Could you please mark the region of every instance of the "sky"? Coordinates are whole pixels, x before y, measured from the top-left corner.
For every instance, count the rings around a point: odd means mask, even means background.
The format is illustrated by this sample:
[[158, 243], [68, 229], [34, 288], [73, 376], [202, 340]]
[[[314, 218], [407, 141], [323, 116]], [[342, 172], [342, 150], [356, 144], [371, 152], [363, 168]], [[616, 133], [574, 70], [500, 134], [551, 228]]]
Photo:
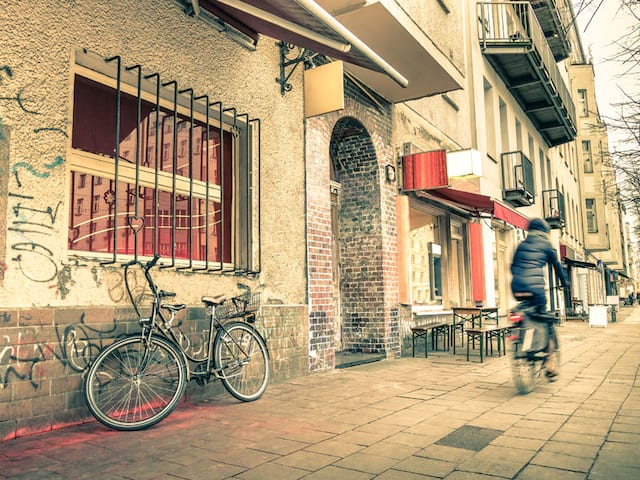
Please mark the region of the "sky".
[[[617, 48], [614, 44], [622, 35], [628, 31], [636, 20], [626, 14], [619, 12], [620, 0], [574, 0], [574, 4], [583, 45], [586, 54], [592, 58], [596, 77], [596, 96], [600, 113], [604, 120], [608, 117], [616, 117], [617, 109], [613, 105], [622, 101], [623, 97], [621, 89], [635, 94], [637, 99], [640, 95], [640, 86], [637, 78], [633, 79], [630, 75], [621, 76], [623, 68], [619, 63], [609, 60], [616, 53]], [[609, 132], [610, 144], [615, 144], [615, 133]], [[582, 4], [588, 5], [581, 12], [578, 6]]]

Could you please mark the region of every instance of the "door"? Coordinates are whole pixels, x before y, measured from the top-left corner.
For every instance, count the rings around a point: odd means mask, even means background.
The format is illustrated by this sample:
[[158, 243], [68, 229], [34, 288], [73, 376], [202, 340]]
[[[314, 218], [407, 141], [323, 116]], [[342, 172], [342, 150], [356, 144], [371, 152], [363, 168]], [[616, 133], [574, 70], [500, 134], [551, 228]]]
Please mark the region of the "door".
[[332, 234], [331, 238], [332, 246], [332, 289], [333, 303], [335, 307], [334, 315], [334, 323], [335, 327], [334, 334], [334, 345], [336, 352], [343, 351], [342, 338], [342, 327], [341, 300], [341, 273], [340, 250], [339, 220], [340, 200], [342, 188], [338, 182], [330, 181], [330, 187], [331, 209], [331, 226]]

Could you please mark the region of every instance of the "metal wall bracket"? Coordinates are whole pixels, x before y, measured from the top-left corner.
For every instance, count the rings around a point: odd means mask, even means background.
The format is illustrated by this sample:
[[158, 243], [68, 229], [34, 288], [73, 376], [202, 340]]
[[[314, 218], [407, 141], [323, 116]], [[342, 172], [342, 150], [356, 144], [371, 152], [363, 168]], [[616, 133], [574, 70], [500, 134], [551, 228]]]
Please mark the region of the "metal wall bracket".
[[[293, 87], [289, 82], [290, 77], [294, 72], [299, 64], [302, 62], [311, 66], [310, 60], [317, 54], [304, 48], [295, 46], [291, 44], [283, 42], [278, 43], [280, 54], [280, 76], [275, 79], [275, 80], [280, 86], [282, 96], [287, 92], [291, 91]], [[287, 68], [291, 68], [290, 69], [287, 74]]]

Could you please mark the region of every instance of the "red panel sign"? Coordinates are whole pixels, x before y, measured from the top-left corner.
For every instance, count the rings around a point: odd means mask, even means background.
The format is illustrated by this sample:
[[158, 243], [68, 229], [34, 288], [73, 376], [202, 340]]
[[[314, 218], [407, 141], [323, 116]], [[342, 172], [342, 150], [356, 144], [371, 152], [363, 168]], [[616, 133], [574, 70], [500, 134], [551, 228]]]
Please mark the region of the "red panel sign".
[[478, 303], [486, 301], [485, 273], [484, 262], [484, 252], [483, 241], [482, 224], [478, 223], [469, 223], [469, 237], [470, 251], [473, 301]]
[[403, 157], [403, 190], [407, 191], [420, 190], [426, 190], [448, 186], [448, 179], [446, 155], [446, 150], [439, 150], [435, 151], [425, 152], [410, 155]]

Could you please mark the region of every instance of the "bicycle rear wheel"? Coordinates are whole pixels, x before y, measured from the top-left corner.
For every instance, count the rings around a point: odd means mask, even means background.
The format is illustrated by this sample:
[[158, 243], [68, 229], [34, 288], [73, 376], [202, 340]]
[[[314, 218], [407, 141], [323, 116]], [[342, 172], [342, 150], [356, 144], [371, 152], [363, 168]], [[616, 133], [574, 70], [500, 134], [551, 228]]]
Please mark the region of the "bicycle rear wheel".
[[514, 349], [511, 365], [512, 378], [518, 392], [522, 394], [526, 394], [532, 391], [536, 382], [536, 361], [531, 359], [525, 354], [518, 350], [519, 344], [515, 343], [513, 347]]
[[214, 355], [214, 364], [218, 372], [219, 377], [227, 391], [236, 398], [246, 402], [256, 400], [265, 392], [269, 379], [269, 358], [266, 345], [262, 337], [250, 326], [242, 322], [233, 322], [225, 325], [223, 329], [219, 330], [214, 341], [213, 349]]
[[96, 419], [108, 427], [119, 430], [140, 430], [156, 424], [172, 412], [179, 402], [185, 390], [187, 381], [187, 370], [182, 355], [170, 341], [158, 336], [152, 336], [149, 343], [139, 335], [116, 341], [102, 351], [91, 365], [85, 379], [85, 397], [89, 409]]

